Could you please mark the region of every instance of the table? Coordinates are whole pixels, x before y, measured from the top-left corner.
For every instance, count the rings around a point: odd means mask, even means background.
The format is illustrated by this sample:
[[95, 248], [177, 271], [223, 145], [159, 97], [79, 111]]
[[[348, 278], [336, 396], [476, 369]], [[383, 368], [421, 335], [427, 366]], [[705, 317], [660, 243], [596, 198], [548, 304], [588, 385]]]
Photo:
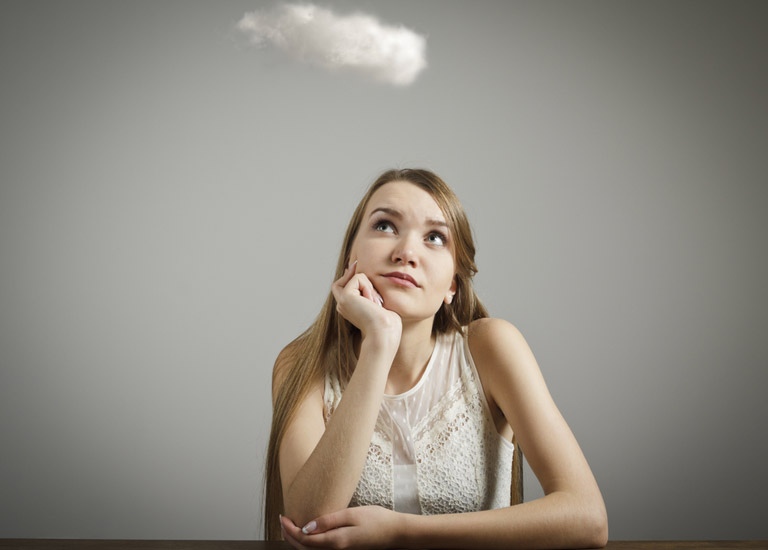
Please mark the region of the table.
[[[217, 541], [127, 540], [103, 540], [89, 539], [85, 540], [67, 539], [0, 539], [0, 550], [288, 550], [293, 548], [285, 542], [249, 541]], [[606, 550], [731, 550], [754, 549], [768, 550], [768, 541], [609, 541]]]

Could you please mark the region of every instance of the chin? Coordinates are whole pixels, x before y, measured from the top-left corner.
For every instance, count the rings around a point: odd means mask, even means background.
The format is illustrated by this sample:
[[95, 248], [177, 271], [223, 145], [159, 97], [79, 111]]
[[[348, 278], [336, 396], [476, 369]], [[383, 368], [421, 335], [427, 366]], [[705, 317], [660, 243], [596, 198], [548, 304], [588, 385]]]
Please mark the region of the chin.
[[414, 313], [408, 307], [395, 297], [396, 298], [389, 298], [389, 299], [385, 296], [383, 296], [384, 302], [384, 308], [394, 312], [404, 318], [411, 316]]
[[435, 314], [422, 311], [415, 311], [405, 305], [393, 300], [394, 303], [388, 303], [386, 297], [384, 299], [384, 306], [385, 308], [398, 314], [403, 321], [422, 321], [428, 318], [432, 318]]

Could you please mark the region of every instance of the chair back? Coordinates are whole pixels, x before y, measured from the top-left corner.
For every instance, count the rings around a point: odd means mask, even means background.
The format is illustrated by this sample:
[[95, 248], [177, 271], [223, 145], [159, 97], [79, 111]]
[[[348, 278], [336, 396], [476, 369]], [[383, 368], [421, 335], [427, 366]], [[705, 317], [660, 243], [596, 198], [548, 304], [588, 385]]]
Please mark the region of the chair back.
[[514, 451], [512, 467], [511, 485], [510, 504], [513, 505], [524, 503], [523, 478], [523, 457], [522, 452], [518, 444], [515, 436], [513, 436], [512, 441], [514, 447]]

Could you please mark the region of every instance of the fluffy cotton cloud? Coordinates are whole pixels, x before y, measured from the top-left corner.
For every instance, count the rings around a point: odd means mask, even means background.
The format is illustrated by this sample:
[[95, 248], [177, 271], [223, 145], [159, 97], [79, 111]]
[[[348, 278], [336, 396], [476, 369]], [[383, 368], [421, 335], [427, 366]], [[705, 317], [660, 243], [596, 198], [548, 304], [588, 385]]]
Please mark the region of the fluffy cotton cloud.
[[385, 25], [372, 16], [359, 13], [344, 16], [340, 16], [327, 9], [310, 4], [282, 4], [272, 9], [247, 13], [237, 24], [237, 28], [246, 34], [255, 46], [271, 45], [283, 50], [296, 59], [331, 70], [344, 69], [353, 70], [367, 75], [378, 81], [400, 86], [411, 85], [426, 66], [426, 38], [404, 27]]

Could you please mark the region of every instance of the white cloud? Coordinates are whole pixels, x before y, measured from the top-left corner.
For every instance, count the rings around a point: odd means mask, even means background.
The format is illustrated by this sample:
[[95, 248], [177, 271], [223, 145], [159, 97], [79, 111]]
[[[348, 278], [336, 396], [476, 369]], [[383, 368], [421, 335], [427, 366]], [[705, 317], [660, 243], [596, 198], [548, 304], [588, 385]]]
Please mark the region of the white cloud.
[[282, 4], [272, 9], [246, 13], [237, 24], [237, 28], [249, 36], [251, 42], [257, 46], [271, 45], [280, 48], [296, 59], [331, 70], [344, 69], [358, 71], [379, 81], [401, 86], [411, 85], [426, 66], [426, 38], [402, 26], [384, 25], [371, 15], [359, 13], [343, 16], [337, 15], [328, 9], [311, 4]]

